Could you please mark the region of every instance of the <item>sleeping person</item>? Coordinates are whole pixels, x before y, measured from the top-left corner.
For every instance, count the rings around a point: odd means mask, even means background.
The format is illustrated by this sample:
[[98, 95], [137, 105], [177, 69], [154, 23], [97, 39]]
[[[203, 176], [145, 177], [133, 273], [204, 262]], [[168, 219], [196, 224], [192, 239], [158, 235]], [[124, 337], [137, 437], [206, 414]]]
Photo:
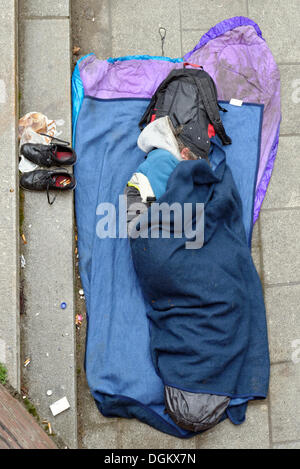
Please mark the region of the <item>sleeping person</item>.
[[[147, 316], [150, 322], [150, 351], [155, 369], [163, 384], [166, 412], [177, 425], [192, 432], [200, 432], [211, 428], [226, 417], [237, 424], [244, 422], [248, 401], [265, 398], [268, 390], [269, 372], [269, 360], [264, 301], [260, 280], [252, 260], [243, 220], [243, 205], [231, 171], [226, 162], [226, 154], [217, 136], [212, 142], [209, 163], [194, 150], [193, 141], [182, 140], [183, 133], [178, 135], [173, 129], [168, 117], [163, 117], [147, 125], [139, 137], [138, 145], [148, 156], [131, 178], [126, 189], [128, 201], [128, 226], [133, 264], [145, 299], [148, 304]], [[187, 248], [187, 244], [195, 241], [184, 231], [177, 237], [176, 216], [169, 217], [169, 236], [152, 237], [154, 200], [160, 208], [164, 204], [181, 206], [184, 221], [186, 208], [190, 208], [189, 216], [192, 227], [197, 225], [197, 205], [202, 204], [204, 209], [203, 244], [199, 247]], [[156, 222], [158, 232], [164, 234], [165, 225], [162, 215]], [[139, 229], [145, 230], [145, 236], [135, 236]], [[189, 129], [193, 138], [193, 125], [189, 124], [184, 133]]]
[[190, 148], [189, 142], [186, 144], [180, 134], [182, 127], [180, 127], [175, 130], [170, 119], [166, 116], [156, 120], [148, 125], [141, 134], [138, 140], [138, 145], [141, 150], [148, 154], [146, 159], [138, 168], [129, 181], [125, 190], [125, 194], [127, 198], [127, 216], [128, 230], [129, 238], [132, 232], [131, 228], [135, 227], [137, 219], [141, 214], [148, 210], [152, 202], [159, 200], [166, 190], [169, 177], [179, 163], [186, 160], [196, 160], [202, 158], [199, 151], [196, 147]]

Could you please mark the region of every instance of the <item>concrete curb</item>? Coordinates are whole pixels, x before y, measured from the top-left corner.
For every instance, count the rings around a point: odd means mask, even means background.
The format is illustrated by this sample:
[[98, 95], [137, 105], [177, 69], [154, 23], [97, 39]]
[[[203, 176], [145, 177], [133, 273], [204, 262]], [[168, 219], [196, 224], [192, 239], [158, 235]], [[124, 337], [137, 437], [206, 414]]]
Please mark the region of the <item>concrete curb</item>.
[[17, 128], [18, 106], [17, 63], [17, 2], [13, 0], [0, 0], [1, 21], [0, 36], [1, 69], [0, 76], [0, 216], [0, 282], [1, 304], [0, 339], [0, 361], [8, 368], [8, 377], [11, 384], [17, 391], [20, 387], [20, 373], [19, 358], [20, 350], [19, 327], [19, 226], [18, 203], [19, 195], [17, 177]]
[[[73, 198], [71, 193], [59, 194], [53, 206], [49, 206], [45, 193], [26, 192], [24, 208], [25, 219], [23, 229], [28, 244], [22, 248], [27, 267], [23, 271], [26, 302], [26, 313], [22, 321], [22, 360], [31, 359], [30, 365], [23, 369], [23, 382], [29, 392], [29, 397], [34, 404], [41, 419], [50, 421], [54, 432], [71, 448], [77, 448], [77, 417], [75, 343], [74, 261], [74, 221]], [[50, 119], [63, 120], [61, 139], [71, 141], [71, 66], [70, 21], [70, 0], [62, 0], [49, 2], [25, 0], [20, 2], [19, 19], [20, 83], [21, 96], [20, 107], [21, 115], [31, 111], [40, 111]], [[56, 417], [52, 416], [49, 406], [66, 396], [70, 404], [70, 409]], [[63, 310], [60, 305], [65, 301], [67, 308]], [[46, 395], [51, 390], [52, 396]]]

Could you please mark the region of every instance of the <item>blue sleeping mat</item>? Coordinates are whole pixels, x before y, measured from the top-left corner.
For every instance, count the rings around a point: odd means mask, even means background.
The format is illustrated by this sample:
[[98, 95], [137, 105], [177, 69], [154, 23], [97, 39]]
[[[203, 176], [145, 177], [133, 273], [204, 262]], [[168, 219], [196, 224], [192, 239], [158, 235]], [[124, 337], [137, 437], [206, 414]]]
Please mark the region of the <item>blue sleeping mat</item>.
[[[80, 262], [80, 272], [87, 303], [88, 322], [86, 350], [86, 371], [88, 383], [100, 411], [106, 416], [119, 416], [129, 418], [137, 418], [159, 430], [178, 437], [188, 437], [193, 435], [178, 427], [164, 411], [163, 385], [154, 368], [150, 354], [149, 322], [146, 314], [147, 308], [132, 262], [129, 239], [99, 239], [96, 233], [97, 224], [102, 217], [96, 214], [99, 203], [114, 203], [118, 214], [119, 195], [123, 194], [124, 187], [145, 156], [136, 144], [139, 133], [138, 123], [148, 104], [148, 99], [100, 99], [85, 97], [77, 119], [75, 147], [78, 157], [75, 172], [78, 184], [76, 190], [76, 209]], [[233, 145], [225, 147], [227, 162], [231, 169], [243, 203], [243, 219], [250, 246], [251, 242], [253, 205], [259, 156], [263, 109], [263, 105], [247, 104], [237, 107], [222, 103], [230, 112], [221, 116], [227, 133], [232, 137]]]

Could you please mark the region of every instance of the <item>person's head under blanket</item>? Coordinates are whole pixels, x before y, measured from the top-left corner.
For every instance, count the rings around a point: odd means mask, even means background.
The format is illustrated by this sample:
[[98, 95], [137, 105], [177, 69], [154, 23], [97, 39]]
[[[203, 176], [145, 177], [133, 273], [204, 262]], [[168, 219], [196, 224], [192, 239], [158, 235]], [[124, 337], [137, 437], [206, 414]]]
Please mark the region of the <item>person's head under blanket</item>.
[[175, 167], [181, 162], [187, 160], [196, 160], [202, 158], [201, 153], [192, 151], [183, 140], [181, 136], [182, 126], [174, 129], [170, 119], [166, 116], [158, 119], [148, 125], [142, 132], [138, 140], [138, 147], [147, 154], [147, 158], [138, 168], [129, 181], [125, 190], [125, 194], [127, 198], [127, 211], [128, 231], [130, 237], [130, 223], [136, 224], [136, 217], [147, 210], [152, 202], [159, 200], [166, 190], [168, 180]]

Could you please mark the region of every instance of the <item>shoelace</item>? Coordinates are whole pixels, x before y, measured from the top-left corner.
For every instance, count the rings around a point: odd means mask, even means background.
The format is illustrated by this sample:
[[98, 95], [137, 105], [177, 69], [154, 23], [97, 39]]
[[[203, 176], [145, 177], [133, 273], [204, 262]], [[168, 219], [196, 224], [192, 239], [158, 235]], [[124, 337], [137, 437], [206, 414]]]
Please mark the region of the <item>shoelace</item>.
[[52, 177], [53, 176], [49, 176], [47, 184], [47, 190], [46, 188], [47, 196], [48, 204], [51, 205], [53, 205], [56, 199], [56, 195], [54, 196], [52, 200], [50, 200], [50, 194], [49, 189], [50, 191], [50, 185]]
[[51, 139], [51, 144], [49, 145], [52, 145], [53, 140], [54, 140], [61, 143], [66, 146], [70, 146], [70, 142], [68, 142], [64, 140], [58, 138], [47, 134], [42, 133], [38, 133], [41, 135]]
[[[55, 156], [57, 151], [57, 145], [52, 141], [56, 141], [67, 147], [70, 146], [70, 142], [68, 142], [66, 141], [50, 135], [42, 133], [39, 134], [41, 135], [51, 139], [50, 148], [50, 150]], [[37, 150], [41, 155], [42, 153], [42, 151], [38, 149]]]
[[46, 187], [47, 197], [49, 205], [53, 205], [55, 201], [57, 196], [55, 195], [51, 201], [50, 199], [50, 185], [52, 178], [53, 173], [58, 172], [56, 173], [60, 173], [62, 169], [65, 170], [68, 175], [69, 176], [70, 176], [66, 169], [64, 168], [60, 168], [59, 171], [53, 171], [48, 175], [47, 188]]

